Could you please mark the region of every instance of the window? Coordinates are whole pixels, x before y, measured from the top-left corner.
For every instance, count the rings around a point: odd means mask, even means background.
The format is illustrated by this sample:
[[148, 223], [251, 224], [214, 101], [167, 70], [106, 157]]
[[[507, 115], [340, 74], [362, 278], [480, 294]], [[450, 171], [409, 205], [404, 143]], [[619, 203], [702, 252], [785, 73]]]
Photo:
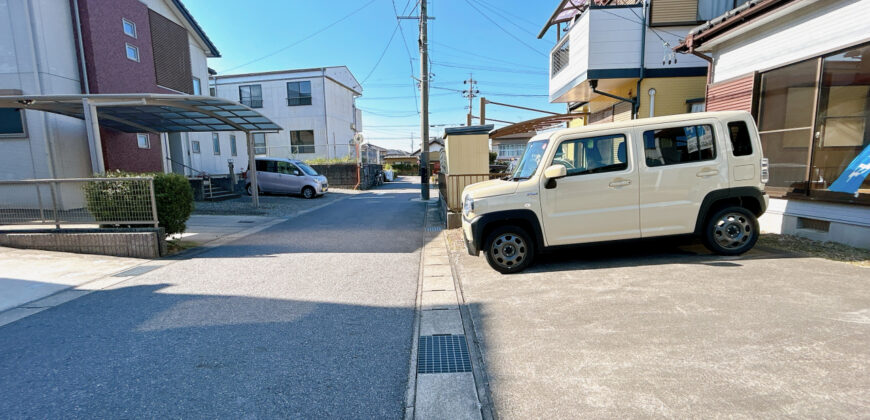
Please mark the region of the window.
[[24, 120], [23, 119], [24, 114], [20, 109], [8, 108], [0, 108], [0, 138], [15, 138], [26, 137]]
[[312, 105], [311, 92], [311, 88], [310, 81], [303, 81], [299, 82], [287, 82], [288, 100], [288, 106], [308, 105]]
[[234, 135], [230, 135], [230, 144], [231, 156], [237, 156], [237, 151], [236, 136]]
[[301, 174], [298, 168], [292, 164], [287, 162], [279, 161], [275, 163], [276, 165], [277, 172], [282, 174], [293, 175]]
[[314, 138], [314, 134], [313, 130], [306, 130], [302, 131], [290, 131], [291, 145], [291, 153], [297, 154], [304, 153], [315, 153]]
[[645, 131], [644, 136], [646, 163], [648, 167], [654, 167], [701, 161], [712, 160], [716, 157], [712, 125], [696, 125]]
[[747, 2], [749, 0], [698, 0], [697, 15], [698, 21], [708, 21], [724, 14], [730, 10]]
[[135, 23], [126, 19], [122, 19], [123, 30], [125, 34], [133, 38], [137, 38], [137, 31]]
[[262, 155], [267, 153], [265, 133], [253, 133], [253, 137], [254, 155], [258, 154]]
[[212, 133], [212, 139], [214, 155], [221, 155], [219, 134], [217, 133]]
[[201, 152], [200, 147], [200, 142], [196, 140], [193, 140], [191, 143], [192, 151], [193, 153], [198, 154]]
[[216, 89], [215, 87], [211, 87], [209, 88], [210, 96], [215, 97], [216, 95]]
[[746, 122], [742, 121], [734, 121], [728, 123], [728, 128], [734, 156], [746, 156], [752, 154], [752, 146], [750, 134]]
[[557, 74], [569, 64], [569, 40], [566, 35], [561, 44], [551, 53], [551, 78]]
[[257, 160], [256, 163], [257, 171], [262, 172], [268, 172], [277, 173], [277, 168], [276, 161], [268, 160]]
[[139, 62], [140, 61], [138, 48], [128, 43], [126, 45], [126, 54], [127, 58], [133, 61]]
[[568, 176], [606, 172], [619, 171], [627, 169], [626, 139], [624, 135], [618, 134], [587, 138], [568, 140], [561, 143], [554, 156], [552, 164], [561, 164], [566, 167]]
[[139, 148], [144, 149], [150, 149], [150, 138], [148, 134], [137, 134], [137, 143]]
[[261, 85], [243, 85], [239, 87], [240, 104], [241, 103], [251, 108], [263, 108], [262, 91]]
[[505, 158], [509, 159], [521, 156], [524, 150], [525, 146], [524, 144], [498, 144], [498, 154], [497, 152], [499, 158]]
[[193, 86], [193, 95], [200, 95], [202, 94], [201, 87], [201, 82], [199, 78], [194, 77], [192, 78]]

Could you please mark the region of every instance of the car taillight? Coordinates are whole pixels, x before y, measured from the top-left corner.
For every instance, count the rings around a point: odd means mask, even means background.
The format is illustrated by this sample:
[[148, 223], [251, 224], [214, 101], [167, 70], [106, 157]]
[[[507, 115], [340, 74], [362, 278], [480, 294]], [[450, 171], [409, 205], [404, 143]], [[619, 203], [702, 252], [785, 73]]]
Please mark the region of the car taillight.
[[762, 158], [761, 161], [761, 182], [766, 184], [769, 180], [769, 162], [768, 158]]

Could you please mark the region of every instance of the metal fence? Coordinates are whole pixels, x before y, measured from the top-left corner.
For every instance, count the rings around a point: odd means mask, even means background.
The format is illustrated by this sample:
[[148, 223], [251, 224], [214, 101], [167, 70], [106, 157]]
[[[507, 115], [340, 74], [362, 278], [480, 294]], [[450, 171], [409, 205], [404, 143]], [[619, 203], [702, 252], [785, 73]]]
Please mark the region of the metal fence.
[[[357, 162], [357, 155], [356, 146], [352, 144], [330, 144], [328, 145], [318, 144], [316, 145], [268, 146], [259, 146], [255, 147], [255, 153], [258, 157], [265, 156], [281, 158], [296, 159], [304, 161], [328, 161], [332, 160], [336, 161], [341, 160], [349, 162]], [[377, 150], [369, 147], [363, 144], [360, 149], [360, 158], [363, 163], [382, 163]]]
[[507, 174], [471, 174], [453, 175], [442, 173], [438, 173], [438, 178], [439, 194], [445, 201], [449, 210], [456, 212], [460, 212], [462, 207], [461, 196], [462, 192], [465, 187], [472, 184], [505, 177]]
[[128, 178], [84, 178], [62, 179], [0, 180], [0, 229], [8, 230], [12, 228], [33, 227], [52, 225], [59, 229], [63, 225], [134, 226], [151, 226], [158, 227], [158, 222], [153, 177], [130, 177]]

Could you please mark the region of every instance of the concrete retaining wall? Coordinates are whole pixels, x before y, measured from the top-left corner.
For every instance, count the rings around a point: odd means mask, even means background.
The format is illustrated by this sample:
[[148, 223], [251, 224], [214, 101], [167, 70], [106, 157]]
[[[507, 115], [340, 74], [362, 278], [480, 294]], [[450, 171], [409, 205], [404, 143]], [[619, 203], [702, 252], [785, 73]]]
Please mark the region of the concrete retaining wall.
[[[319, 173], [326, 176], [330, 187], [353, 188], [357, 182], [357, 164], [349, 164], [311, 165], [309, 165]], [[359, 188], [363, 190], [371, 188], [374, 184], [377, 172], [382, 169], [382, 165], [376, 164], [364, 164], [361, 171], [361, 183]]]
[[115, 229], [93, 229], [73, 230], [69, 229], [53, 230], [35, 230], [0, 233], [0, 246], [27, 249], [37, 249], [54, 251], [153, 259], [166, 254], [166, 245], [162, 229], [150, 229], [140, 228], [127, 230]]

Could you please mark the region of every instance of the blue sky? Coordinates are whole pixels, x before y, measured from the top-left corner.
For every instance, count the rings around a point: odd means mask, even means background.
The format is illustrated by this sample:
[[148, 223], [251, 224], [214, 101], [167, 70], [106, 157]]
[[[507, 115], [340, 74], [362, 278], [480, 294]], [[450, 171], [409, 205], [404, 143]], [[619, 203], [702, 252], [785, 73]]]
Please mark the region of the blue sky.
[[[363, 111], [363, 126], [367, 140], [384, 147], [409, 150], [413, 133], [416, 148], [420, 145], [418, 103], [411, 75], [419, 76], [417, 39], [418, 25], [417, 20], [403, 20], [398, 32], [394, 4], [400, 15], [419, 14], [415, 0], [334, 0], [330, 1], [278, 0], [235, 1], [223, 0], [185, 0], [185, 4], [221, 52], [223, 58], [210, 60], [209, 66], [224, 74], [339, 65], [346, 65], [363, 84], [363, 96], [356, 102]], [[565, 104], [549, 104], [547, 100], [547, 53], [556, 40], [553, 28], [542, 41], [535, 36], [557, 4], [557, 0], [539, 1], [515, 0], [429, 0], [429, 14], [436, 18], [429, 22], [430, 55], [432, 79], [430, 110], [430, 135], [441, 135], [445, 126], [464, 125], [468, 102], [457, 90], [465, 89], [463, 82], [472, 72], [482, 96], [492, 100], [559, 112], [564, 112]], [[537, 117], [543, 114], [489, 105], [487, 117], [515, 122]], [[349, 14], [345, 20], [324, 29]], [[475, 97], [475, 115], [478, 111], [478, 101]]]

